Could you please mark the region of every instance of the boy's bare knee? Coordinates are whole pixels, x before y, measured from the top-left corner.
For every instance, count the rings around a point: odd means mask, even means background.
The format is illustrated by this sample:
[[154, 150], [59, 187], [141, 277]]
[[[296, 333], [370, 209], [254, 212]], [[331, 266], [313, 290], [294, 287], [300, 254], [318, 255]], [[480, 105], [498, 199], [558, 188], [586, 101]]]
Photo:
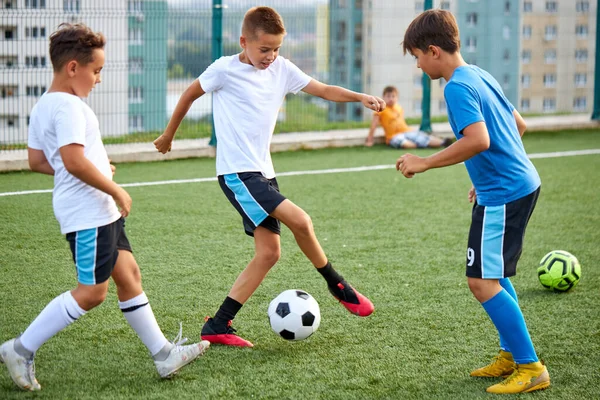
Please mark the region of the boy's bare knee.
[[89, 286], [87, 285], [79, 285], [76, 289], [71, 292], [73, 297], [81, 308], [87, 311], [103, 303], [106, 298], [108, 290], [108, 285], [105, 283], [101, 284]]
[[313, 234], [313, 226], [311, 218], [307, 213], [303, 213], [303, 215], [299, 218], [297, 220], [295, 225], [294, 234], [298, 234], [304, 236], [308, 236]]
[[262, 250], [257, 256], [259, 257], [264, 265], [268, 265], [271, 267], [275, 265], [279, 261], [281, 254], [281, 250], [279, 246], [274, 246]]

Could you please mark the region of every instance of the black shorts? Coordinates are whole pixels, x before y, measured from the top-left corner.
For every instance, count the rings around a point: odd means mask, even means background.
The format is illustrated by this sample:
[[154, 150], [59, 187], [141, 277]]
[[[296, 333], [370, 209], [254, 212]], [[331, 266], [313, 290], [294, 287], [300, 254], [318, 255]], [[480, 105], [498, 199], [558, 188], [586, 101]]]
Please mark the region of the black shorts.
[[472, 212], [472, 221], [469, 236], [466, 267], [466, 275], [469, 277], [487, 279], [500, 279], [516, 275], [516, 266], [522, 252], [523, 241], [526, 228], [539, 196], [540, 188], [530, 194], [507, 204], [498, 206], [482, 206], [475, 202]]
[[75, 264], [78, 282], [84, 285], [95, 285], [106, 281], [111, 275], [118, 257], [118, 250], [124, 250], [132, 252], [131, 246], [125, 233], [125, 221], [122, 217], [116, 221], [105, 226], [68, 233], [65, 237], [69, 243]]
[[287, 199], [279, 191], [277, 180], [265, 178], [260, 172], [243, 172], [223, 175], [218, 176], [218, 180], [222, 190], [228, 199], [242, 217], [245, 233], [254, 237], [254, 230], [259, 226], [264, 227], [275, 233], [280, 234], [280, 221], [268, 215], [274, 211], [277, 206]]

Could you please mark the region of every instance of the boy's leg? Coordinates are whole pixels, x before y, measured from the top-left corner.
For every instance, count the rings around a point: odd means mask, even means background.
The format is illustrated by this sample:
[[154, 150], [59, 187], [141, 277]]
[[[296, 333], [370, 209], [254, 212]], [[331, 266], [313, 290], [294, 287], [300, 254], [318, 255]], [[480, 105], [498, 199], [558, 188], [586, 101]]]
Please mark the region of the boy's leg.
[[286, 198], [270, 215], [279, 220], [287, 226], [292, 232], [300, 248], [314, 266], [320, 272], [327, 282], [330, 292], [339, 300], [342, 305], [355, 315], [364, 316], [370, 315], [373, 311], [374, 307], [370, 300], [361, 294], [345, 281], [343, 277], [336, 272], [328, 261], [323, 250], [316, 237], [310, 216], [299, 207]]
[[[548, 387], [550, 382], [546, 368], [538, 360], [523, 315], [513, 294], [509, 293], [512, 288], [508, 281], [498, 282], [515, 274], [517, 262], [521, 254], [524, 231], [533, 210], [539, 193], [539, 189], [531, 194], [508, 204], [500, 206], [481, 206], [476, 203], [473, 208], [473, 220], [469, 236], [469, 247], [467, 257], [467, 272], [469, 287], [475, 296], [480, 302], [496, 327], [501, 338], [510, 350], [516, 365], [514, 373], [500, 384], [487, 388], [488, 392], [499, 393], [511, 393], [531, 391]], [[530, 382], [524, 385], [518, 382]]]
[[102, 299], [107, 289], [107, 281], [105, 283], [91, 287], [80, 284], [78, 288], [72, 292], [68, 291], [54, 298], [42, 311], [29, 326], [21, 336], [6, 342], [0, 346], [0, 361], [5, 363], [13, 380], [20, 388], [33, 391], [42, 389], [35, 377], [34, 362], [34, 354], [45, 342], [86, 313], [73, 296], [76, 293], [87, 299], [89, 305], [89, 299], [96, 293], [100, 293]]
[[169, 377], [202, 354], [210, 344], [203, 342], [186, 346], [181, 346], [177, 343], [171, 343], [166, 339], [157, 322], [150, 305], [147, 297], [142, 288], [140, 271], [133, 255], [129, 250], [121, 249], [119, 253], [112, 275], [116, 285], [120, 308], [127, 321], [147, 348], [152, 356], [160, 376], [164, 378]]
[[208, 318], [202, 330], [202, 339], [207, 340], [212, 343], [246, 347], [253, 347], [252, 343], [235, 335], [235, 330], [230, 326], [237, 313], [262, 282], [267, 274], [280, 258], [280, 235], [264, 227], [260, 226], [254, 230], [255, 250], [255, 255], [248, 265], [237, 278], [228, 295], [213, 318]]

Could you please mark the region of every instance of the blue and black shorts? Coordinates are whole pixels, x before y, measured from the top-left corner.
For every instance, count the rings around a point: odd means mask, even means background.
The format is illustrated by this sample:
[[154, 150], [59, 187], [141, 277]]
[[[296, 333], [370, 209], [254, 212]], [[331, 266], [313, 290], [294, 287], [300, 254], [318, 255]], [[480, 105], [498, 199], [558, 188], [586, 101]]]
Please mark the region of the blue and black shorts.
[[280, 221], [270, 216], [270, 215], [276, 208], [280, 204], [287, 198], [280, 193], [276, 178], [269, 179], [264, 177], [260, 172], [243, 172], [228, 174], [218, 176], [218, 180], [221, 188], [230, 202], [242, 217], [245, 233], [254, 237], [254, 230], [259, 226], [266, 228], [275, 233], [280, 235]]
[[516, 266], [522, 252], [523, 241], [526, 228], [535, 207], [540, 191], [540, 187], [530, 194], [507, 204], [498, 206], [482, 206], [475, 202], [472, 212], [472, 221], [469, 236], [466, 266], [466, 275], [469, 277], [487, 279], [500, 279], [516, 275]]
[[131, 246], [125, 233], [125, 221], [123, 217], [110, 224], [104, 226], [69, 233], [65, 236], [69, 243], [75, 264], [78, 282], [84, 285], [93, 285], [102, 283], [110, 278], [118, 257], [118, 250], [124, 250], [132, 252]]

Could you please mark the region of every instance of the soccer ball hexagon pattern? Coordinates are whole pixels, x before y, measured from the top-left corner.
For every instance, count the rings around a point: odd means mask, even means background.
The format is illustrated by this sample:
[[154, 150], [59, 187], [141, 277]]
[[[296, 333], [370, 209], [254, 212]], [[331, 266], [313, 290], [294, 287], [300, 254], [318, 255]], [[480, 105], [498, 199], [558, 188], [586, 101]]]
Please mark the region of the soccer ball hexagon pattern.
[[287, 340], [301, 340], [305, 339], [311, 335], [318, 329], [321, 319], [319, 305], [311, 295], [304, 290], [285, 290], [270, 302], [268, 309], [268, 315], [271, 327], [275, 333]]

